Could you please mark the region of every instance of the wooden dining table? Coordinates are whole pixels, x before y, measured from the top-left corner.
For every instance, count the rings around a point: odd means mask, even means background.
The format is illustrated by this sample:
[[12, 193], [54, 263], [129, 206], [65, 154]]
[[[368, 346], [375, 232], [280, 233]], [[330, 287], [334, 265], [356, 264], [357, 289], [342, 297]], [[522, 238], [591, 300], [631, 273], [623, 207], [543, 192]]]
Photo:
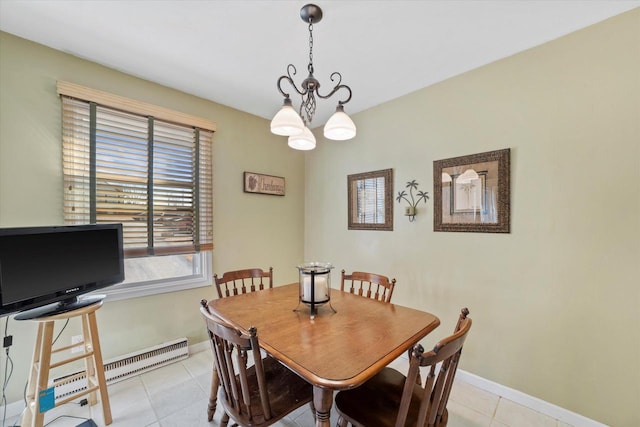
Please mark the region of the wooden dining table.
[[404, 353], [438, 326], [440, 322], [436, 316], [430, 313], [394, 304], [385, 303], [331, 288], [330, 303], [319, 307], [315, 318], [311, 319], [310, 310], [306, 305], [298, 303], [299, 297], [298, 282], [259, 291], [209, 301], [208, 305], [211, 312], [232, 324], [243, 329], [257, 328], [260, 345], [266, 352], [313, 385], [313, 399], [316, 412], [316, 427], [330, 426], [330, 412], [333, 401], [333, 391], [357, 387], [380, 371], [391, 362]]

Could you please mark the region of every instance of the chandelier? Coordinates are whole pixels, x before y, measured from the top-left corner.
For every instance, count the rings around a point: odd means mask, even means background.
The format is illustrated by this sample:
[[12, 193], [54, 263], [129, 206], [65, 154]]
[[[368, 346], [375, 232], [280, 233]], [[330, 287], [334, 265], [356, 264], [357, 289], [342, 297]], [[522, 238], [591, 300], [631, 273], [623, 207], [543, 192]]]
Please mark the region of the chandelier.
[[[331, 81], [336, 83], [332, 90], [324, 96], [319, 92], [320, 84], [313, 74], [313, 24], [321, 21], [323, 14], [321, 8], [313, 4], [307, 4], [301, 8], [300, 13], [301, 19], [308, 24], [309, 34], [309, 52], [308, 77], [302, 81], [300, 89], [294, 81], [293, 77], [297, 71], [294, 65], [289, 64], [287, 68], [287, 74], [280, 76], [277, 82], [277, 88], [284, 97], [284, 105], [271, 121], [271, 132], [278, 135], [289, 136], [288, 145], [294, 149], [305, 150], [310, 150], [316, 147], [315, 137], [309, 128], [316, 110], [316, 97], [322, 99], [328, 99], [340, 90], [346, 93], [346, 99], [338, 101], [336, 111], [325, 124], [323, 133], [326, 138], [333, 140], [347, 140], [353, 138], [356, 134], [356, 127], [352, 120], [344, 111], [344, 104], [350, 101], [352, 94], [351, 90], [348, 86], [341, 83], [342, 77], [340, 73], [334, 71], [330, 77]], [[299, 112], [294, 110], [290, 94], [284, 91], [281, 85], [286, 82], [302, 97]]]

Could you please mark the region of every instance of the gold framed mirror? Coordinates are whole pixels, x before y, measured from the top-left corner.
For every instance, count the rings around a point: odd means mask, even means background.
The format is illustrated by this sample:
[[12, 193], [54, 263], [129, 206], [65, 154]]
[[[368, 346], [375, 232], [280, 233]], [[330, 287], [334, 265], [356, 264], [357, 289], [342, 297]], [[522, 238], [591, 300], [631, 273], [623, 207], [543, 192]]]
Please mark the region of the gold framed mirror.
[[348, 230], [370, 230], [393, 231], [393, 199], [392, 195], [393, 187], [393, 168], [375, 171], [348, 175]]
[[486, 232], [491, 233], [510, 233], [510, 149], [502, 149], [494, 151], [434, 161], [433, 166], [434, 198], [434, 231]]

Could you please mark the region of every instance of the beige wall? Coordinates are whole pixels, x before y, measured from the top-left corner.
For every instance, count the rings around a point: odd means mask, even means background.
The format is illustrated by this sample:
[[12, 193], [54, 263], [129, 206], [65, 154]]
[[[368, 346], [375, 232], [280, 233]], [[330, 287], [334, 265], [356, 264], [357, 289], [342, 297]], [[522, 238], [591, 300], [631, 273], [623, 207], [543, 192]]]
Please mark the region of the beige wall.
[[[640, 425], [640, 203], [640, 8], [613, 19], [355, 115], [359, 136], [348, 142], [320, 141], [317, 149], [306, 158], [306, 199], [305, 258], [335, 263], [334, 281], [340, 269], [373, 271], [398, 278], [394, 302], [430, 311], [440, 316], [443, 325], [425, 341], [428, 345], [451, 331], [460, 308], [467, 305], [475, 322], [462, 359], [462, 369], [616, 427]], [[395, 202], [394, 231], [347, 231], [346, 175], [393, 167], [395, 176], [394, 194], [403, 189], [406, 182], [414, 179], [433, 196], [432, 161], [511, 147], [511, 234], [433, 232], [433, 200], [421, 205], [414, 224], [403, 217], [403, 206]]]
[[[246, 267], [274, 267], [275, 283], [287, 283], [297, 280], [296, 265], [303, 261], [304, 199], [304, 154], [288, 149], [285, 139], [269, 134], [267, 121], [239, 111], [123, 74], [5, 33], [0, 34], [0, 226], [46, 225], [62, 223], [61, 116], [59, 99], [56, 95], [56, 80], [64, 80], [206, 118], [217, 122], [217, 131], [214, 136], [214, 236], [213, 269], [217, 272]], [[192, 344], [205, 340], [204, 327], [198, 312], [200, 298], [213, 298], [216, 289], [210, 287], [108, 303], [97, 313], [104, 356], [108, 358], [186, 335]], [[8, 402], [21, 400], [35, 336], [35, 322], [19, 322], [11, 319], [8, 332], [15, 337], [11, 354], [16, 367], [9, 387]], [[286, 177], [286, 197], [280, 197], [242, 193], [242, 171], [250, 171]], [[60, 339], [70, 344], [70, 335], [79, 329], [73, 324]], [[0, 361], [4, 371], [4, 350]], [[279, 107], [275, 98], [274, 111]]]
[[[277, 283], [296, 280], [294, 265], [304, 260], [326, 260], [336, 264], [334, 281], [340, 269], [374, 271], [398, 278], [394, 302], [435, 312], [443, 324], [425, 343], [429, 344], [450, 331], [461, 306], [469, 306], [475, 322], [461, 365], [465, 370], [613, 426], [640, 425], [637, 403], [640, 399], [640, 286], [640, 11], [636, 10], [566, 37], [355, 115], [359, 136], [351, 142], [320, 142], [303, 164], [303, 154], [287, 149], [283, 139], [268, 134], [265, 120], [110, 70], [0, 32], [0, 226], [61, 223], [60, 114], [54, 81], [62, 79], [208, 118], [219, 123], [214, 142], [215, 232], [214, 271], [245, 267], [247, 259], [260, 266], [274, 265]], [[420, 205], [416, 222], [409, 223], [396, 201], [394, 232], [347, 231], [345, 175], [390, 167], [395, 170], [395, 194], [414, 178], [432, 195], [432, 160], [510, 147], [512, 153], [512, 233], [504, 235], [469, 233], [433, 233], [433, 201]], [[203, 289], [109, 303], [97, 314], [106, 358], [184, 335], [194, 342], [205, 339], [194, 306], [214, 289]], [[35, 332], [32, 323], [9, 321], [15, 344], [11, 349], [16, 368], [9, 390], [9, 401], [20, 400]], [[287, 177], [286, 198], [243, 194], [240, 189], [241, 173], [246, 170]]]

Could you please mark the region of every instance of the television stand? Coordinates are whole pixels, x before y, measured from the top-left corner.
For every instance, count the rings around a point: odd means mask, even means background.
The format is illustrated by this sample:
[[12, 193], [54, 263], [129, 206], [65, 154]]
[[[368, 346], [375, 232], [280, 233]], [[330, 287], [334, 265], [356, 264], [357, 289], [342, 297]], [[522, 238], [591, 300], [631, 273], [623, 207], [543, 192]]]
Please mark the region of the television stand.
[[[112, 423], [112, 418], [99, 339], [95, 313], [102, 305], [102, 299], [98, 298], [90, 304], [82, 307], [49, 316], [29, 318], [38, 323], [37, 335], [26, 394], [27, 406], [21, 426], [43, 427], [44, 414], [47, 410], [64, 404], [85, 395], [89, 395], [89, 404], [94, 405], [98, 402], [97, 393], [99, 393], [103, 412], [104, 422], [107, 426]], [[53, 341], [54, 323], [58, 320], [66, 320], [74, 317], [81, 317], [82, 325], [83, 342], [59, 348], [53, 349]], [[85, 359], [85, 371], [81, 372], [48, 385], [50, 370], [76, 361]], [[83, 377], [87, 379], [87, 387], [55, 401], [53, 389], [64, 382]], [[72, 355], [62, 360], [51, 362], [52, 354], [68, 351], [80, 345], [83, 347], [82, 353]]]
[[105, 297], [105, 295], [84, 295], [82, 296], [74, 297], [61, 301], [34, 308], [22, 311], [15, 315], [14, 320], [32, 320], [38, 318], [52, 316], [76, 310], [96, 303], [102, 301]]

